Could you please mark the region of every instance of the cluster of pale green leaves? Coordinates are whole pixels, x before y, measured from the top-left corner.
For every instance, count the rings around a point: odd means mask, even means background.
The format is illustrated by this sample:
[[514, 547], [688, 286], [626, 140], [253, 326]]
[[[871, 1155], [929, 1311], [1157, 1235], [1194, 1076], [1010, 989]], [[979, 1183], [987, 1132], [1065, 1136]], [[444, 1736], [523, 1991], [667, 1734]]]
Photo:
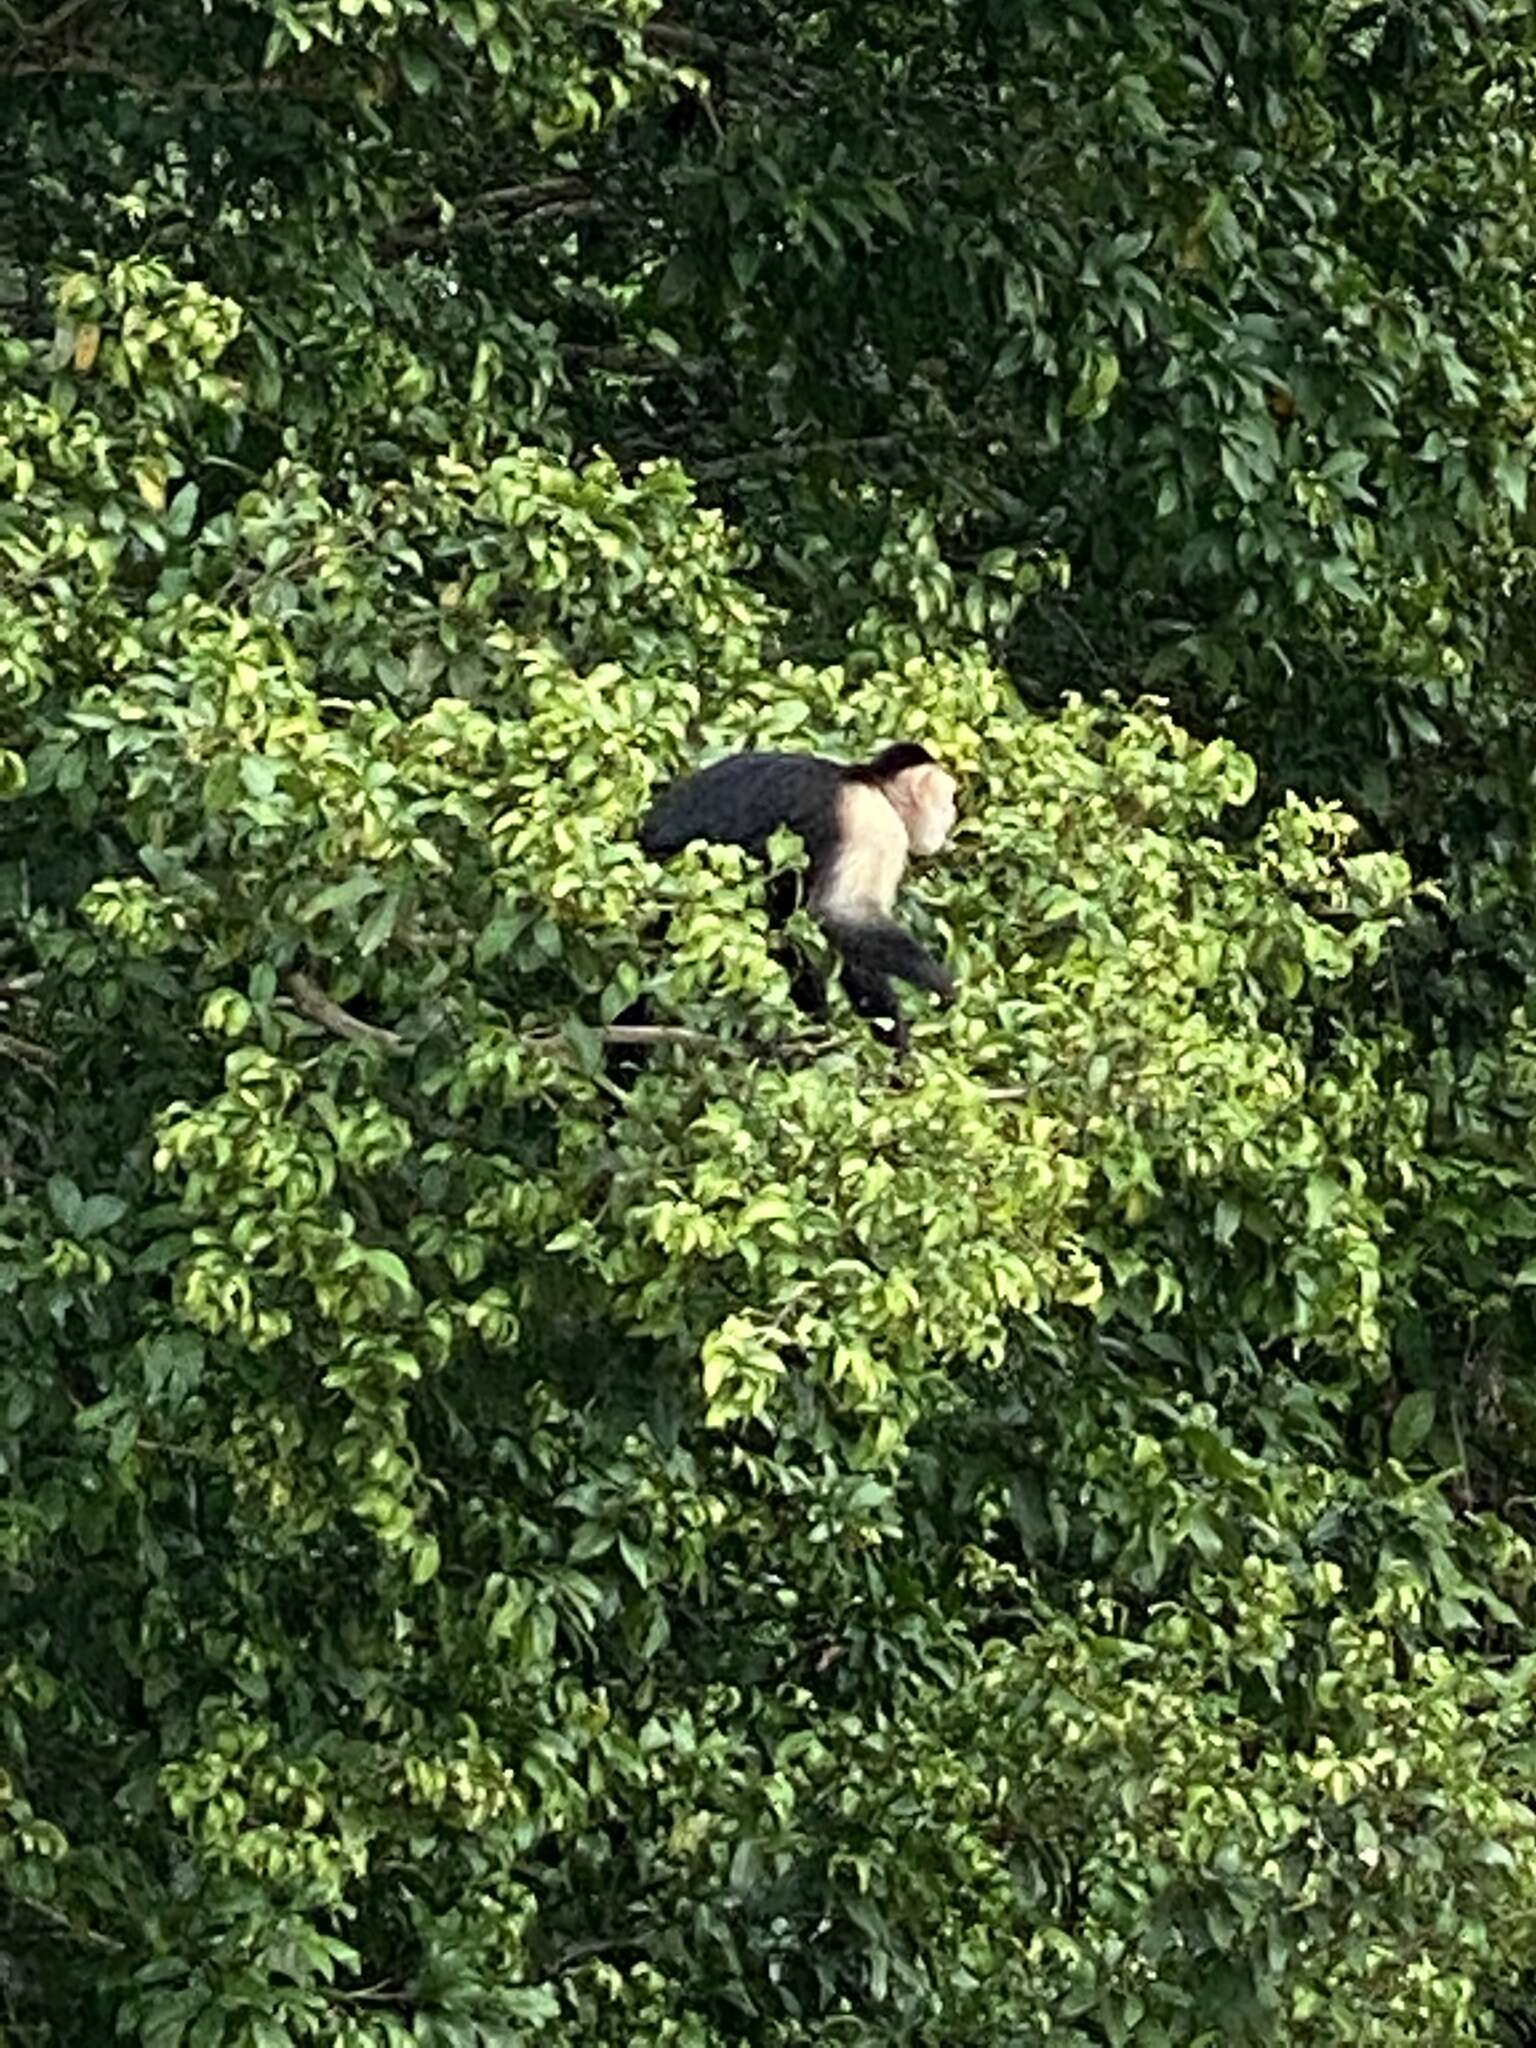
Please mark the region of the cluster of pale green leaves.
[[[476, 1106], [539, 1102], [559, 1114], [560, 1156], [546, 1171], [498, 1171], [458, 1218], [470, 1241], [546, 1247], [601, 1283], [627, 1325], [697, 1355], [717, 1419], [765, 1414], [789, 1366], [806, 1365], [899, 1442], [899, 1387], [944, 1354], [1002, 1357], [1015, 1319], [1062, 1302], [1113, 1314], [1118, 1285], [1150, 1285], [1155, 1307], [1179, 1298], [1179, 1272], [1133, 1234], [1165, 1203], [1207, 1205], [1224, 1240], [1250, 1229], [1270, 1247], [1256, 1276], [1273, 1328], [1371, 1353], [1380, 1343], [1373, 1258], [1382, 1204], [1412, 1154], [1412, 1108], [1383, 1100], [1368, 1067], [1318, 1066], [1307, 1047], [1307, 1001], [1374, 958], [1407, 897], [1402, 862], [1347, 852], [1348, 821], [1290, 802], [1245, 845], [1213, 836], [1223, 812], [1251, 796], [1251, 766], [1221, 742], [1200, 747], [1154, 706], [1027, 715], [976, 651], [817, 670], [770, 661], [771, 614], [734, 578], [731, 536], [666, 465], [626, 481], [602, 461], [580, 472], [516, 451], [478, 467], [445, 456], [420, 475], [329, 491], [295, 465], [196, 533], [154, 607], [82, 606], [69, 666], [88, 675], [34, 730], [33, 785], [120, 797], [137, 854], [97, 882], [51, 944], [62, 968], [111, 999], [126, 959], [172, 963], [231, 1052], [226, 1092], [166, 1118], [163, 1152], [203, 1224], [182, 1300], [203, 1324], [268, 1344], [290, 1336], [294, 1279], [322, 1324], [424, 1346], [416, 1283], [394, 1252], [338, 1256], [357, 1219], [336, 1209], [336, 1172], [400, 1173], [413, 1146], [366, 1089], [336, 1106], [280, 979], [297, 968], [413, 1044], [420, 1081], [461, 1119]], [[842, 1008], [821, 1058], [808, 1058], [763, 928], [758, 882], [738, 855], [691, 854], [663, 877], [636, 850], [633, 826], [658, 779], [733, 745], [821, 745], [855, 758], [894, 736], [924, 739], [961, 777], [963, 824], [913, 899], [952, 957], [963, 995], [947, 1017], [920, 1020], [910, 1082], [898, 1093]], [[237, 309], [186, 303], [167, 324], [161, 274], [67, 286], [75, 373], [142, 380], [173, 335], [202, 378], [239, 325]], [[87, 551], [94, 579], [118, 567], [134, 529], [91, 547], [75, 478], [113, 482], [106, 422], [23, 389], [12, 410], [25, 431], [35, 560]], [[703, 1042], [656, 1049], [630, 1088], [613, 1087], [596, 1033], [640, 994]], [[191, 516], [133, 472], [156, 548]], [[13, 688], [35, 703], [43, 682], [21, 634]], [[34, 612], [54, 602], [34, 575]]]

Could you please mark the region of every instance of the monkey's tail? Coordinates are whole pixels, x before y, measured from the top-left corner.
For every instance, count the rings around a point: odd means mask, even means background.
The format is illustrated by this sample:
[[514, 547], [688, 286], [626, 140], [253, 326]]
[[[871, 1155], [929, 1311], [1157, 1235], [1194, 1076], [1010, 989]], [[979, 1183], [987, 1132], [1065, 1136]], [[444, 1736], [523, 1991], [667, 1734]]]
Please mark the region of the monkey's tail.
[[948, 999], [956, 987], [948, 969], [892, 918], [881, 918], [862, 924], [839, 918], [823, 920], [829, 936], [847, 961], [859, 969], [877, 974], [890, 975]]

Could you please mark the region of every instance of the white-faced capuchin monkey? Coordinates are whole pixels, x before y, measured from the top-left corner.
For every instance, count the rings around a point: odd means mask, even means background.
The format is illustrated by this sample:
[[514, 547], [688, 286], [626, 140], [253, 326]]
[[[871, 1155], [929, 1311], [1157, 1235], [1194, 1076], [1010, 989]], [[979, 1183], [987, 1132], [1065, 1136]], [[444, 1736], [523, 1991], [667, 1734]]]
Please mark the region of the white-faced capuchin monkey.
[[[956, 817], [956, 781], [916, 742], [890, 746], [865, 764], [844, 764], [818, 756], [765, 752], [735, 754], [671, 784], [656, 800], [641, 826], [640, 845], [651, 858], [664, 859], [698, 840], [739, 845], [760, 857], [775, 830], [786, 826], [804, 840], [809, 858], [808, 907], [840, 954], [842, 982], [858, 1014], [887, 1024], [889, 1041], [899, 1049], [907, 1044], [906, 1024], [891, 979], [897, 977], [948, 1000], [955, 988], [949, 972], [892, 915], [909, 856], [934, 854], [944, 845]], [[825, 1014], [825, 990], [819, 977], [800, 961], [794, 999], [813, 1015]], [[773, 923], [783, 924], [795, 904], [797, 876], [779, 877], [768, 906]]]

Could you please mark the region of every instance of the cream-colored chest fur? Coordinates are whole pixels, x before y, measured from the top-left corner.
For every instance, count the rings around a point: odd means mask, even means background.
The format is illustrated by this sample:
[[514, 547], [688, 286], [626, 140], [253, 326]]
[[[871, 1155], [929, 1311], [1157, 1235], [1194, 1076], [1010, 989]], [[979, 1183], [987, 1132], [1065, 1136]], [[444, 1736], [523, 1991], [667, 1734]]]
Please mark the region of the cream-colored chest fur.
[[814, 911], [861, 916], [889, 916], [903, 877], [909, 851], [907, 831], [893, 804], [875, 787], [850, 782], [839, 797], [840, 851], [830, 870], [820, 880], [810, 905]]

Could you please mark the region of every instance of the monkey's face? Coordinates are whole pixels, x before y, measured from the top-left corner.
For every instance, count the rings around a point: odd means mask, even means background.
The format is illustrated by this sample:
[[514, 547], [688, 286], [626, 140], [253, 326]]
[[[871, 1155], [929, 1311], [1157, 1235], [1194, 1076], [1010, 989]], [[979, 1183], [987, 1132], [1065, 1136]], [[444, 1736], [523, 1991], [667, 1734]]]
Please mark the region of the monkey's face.
[[957, 784], [954, 778], [935, 764], [929, 763], [903, 770], [888, 784], [888, 793], [905, 824], [911, 851], [920, 857], [934, 854], [942, 848], [955, 824], [957, 812]]

